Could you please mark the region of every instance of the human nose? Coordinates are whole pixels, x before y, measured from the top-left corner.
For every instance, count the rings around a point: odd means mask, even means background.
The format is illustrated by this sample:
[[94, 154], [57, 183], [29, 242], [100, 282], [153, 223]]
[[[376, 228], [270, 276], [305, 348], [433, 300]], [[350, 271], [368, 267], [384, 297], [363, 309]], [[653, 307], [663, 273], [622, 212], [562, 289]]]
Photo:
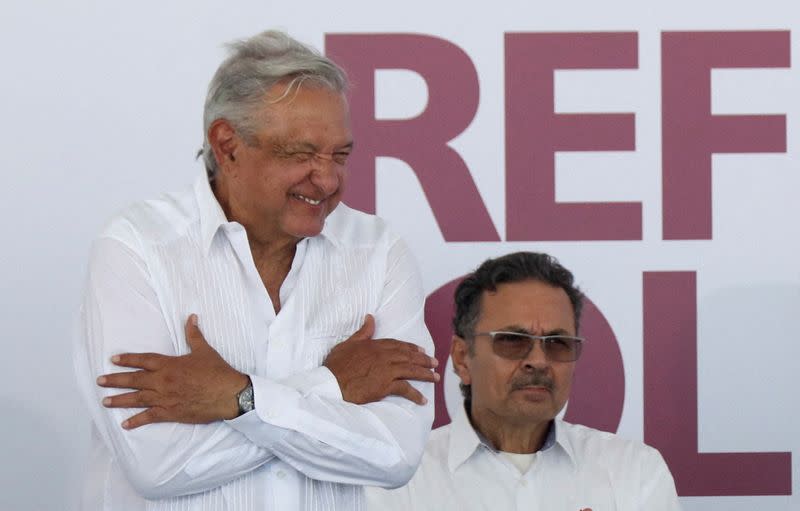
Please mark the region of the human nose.
[[341, 177], [341, 166], [333, 159], [332, 155], [316, 153], [312, 159], [312, 171], [310, 177], [311, 182], [326, 194], [335, 192], [339, 188]]
[[542, 369], [549, 365], [549, 360], [544, 348], [544, 340], [540, 338], [531, 339], [532, 347], [524, 361], [524, 365], [527, 367]]

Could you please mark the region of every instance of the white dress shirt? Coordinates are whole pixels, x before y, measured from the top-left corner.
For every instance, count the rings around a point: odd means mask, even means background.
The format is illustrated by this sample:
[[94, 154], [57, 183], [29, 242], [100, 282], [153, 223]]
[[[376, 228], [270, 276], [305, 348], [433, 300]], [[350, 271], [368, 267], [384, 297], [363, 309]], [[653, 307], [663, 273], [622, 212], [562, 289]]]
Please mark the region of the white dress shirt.
[[[417, 343], [431, 355], [434, 346], [424, 323], [424, 296], [417, 268], [408, 248], [377, 218], [341, 205], [327, 218], [322, 234], [300, 242], [290, 271], [280, 291], [281, 310], [277, 315], [255, 266], [243, 226], [227, 220], [203, 174], [192, 189], [135, 205], [113, 220], [93, 245], [75, 352], [76, 375], [93, 419], [92, 453], [83, 504], [85, 509], [122, 511], [151, 510], [363, 510], [363, 485], [400, 486], [411, 477], [421, 457], [433, 417], [433, 384], [413, 383], [429, 400], [425, 407], [392, 395], [379, 402], [359, 406], [344, 401], [334, 375], [321, 364], [332, 347], [358, 330], [369, 312], [376, 317], [376, 338], [395, 338]], [[112, 355], [125, 352], [153, 352], [177, 356], [188, 352], [183, 328], [190, 313], [198, 313], [200, 328], [210, 344], [235, 368], [250, 375], [254, 388], [256, 409], [234, 420], [201, 425], [161, 423], [126, 431], [119, 424], [139, 410], [102, 408], [101, 398], [121, 392], [96, 386], [97, 375], [123, 370], [109, 362]]]
[[452, 423], [432, 431], [420, 467], [408, 485], [396, 490], [367, 488], [368, 509], [377, 511], [480, 510], [580, 511], [588, 508], [594, 511], [679, 511], [679, 504], [672, 476], [658, 451], [641, 443], [627, 440], [610, 433], [555, 420], [543, 448], [535, 454], [530, 468], [524, 473], [502, 453], [491, 448], [473, 429], [465, 413], [463, 409], [455, 415]]

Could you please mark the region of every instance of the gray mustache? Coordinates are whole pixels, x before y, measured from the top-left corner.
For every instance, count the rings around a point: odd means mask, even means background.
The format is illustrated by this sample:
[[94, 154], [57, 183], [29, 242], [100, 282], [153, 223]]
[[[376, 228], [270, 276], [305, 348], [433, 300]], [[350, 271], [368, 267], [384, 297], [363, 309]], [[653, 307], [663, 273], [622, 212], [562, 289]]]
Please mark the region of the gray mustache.
[[552, 379], [547, 376], [544, 372], [534, 372], [534, 373], [521, 376], [515, 379], [512, 383], [512, 390], [517, 390], [531, 386], [539, 386], [544, 387], [550, 391], [553, 391], [554, 383]]

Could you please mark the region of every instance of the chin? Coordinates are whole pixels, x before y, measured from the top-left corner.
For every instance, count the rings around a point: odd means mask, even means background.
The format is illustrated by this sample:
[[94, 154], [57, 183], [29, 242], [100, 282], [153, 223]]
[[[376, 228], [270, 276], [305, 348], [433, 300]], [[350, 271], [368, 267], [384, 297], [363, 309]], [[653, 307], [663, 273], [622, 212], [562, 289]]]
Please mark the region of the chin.
[[322, 231], [324, 227], [324, 221], [321, 222], [307, 223], [303, 225], [298, 225], [285, 229], [286, 232], [299, 239], [313, 237], [319, 235]]

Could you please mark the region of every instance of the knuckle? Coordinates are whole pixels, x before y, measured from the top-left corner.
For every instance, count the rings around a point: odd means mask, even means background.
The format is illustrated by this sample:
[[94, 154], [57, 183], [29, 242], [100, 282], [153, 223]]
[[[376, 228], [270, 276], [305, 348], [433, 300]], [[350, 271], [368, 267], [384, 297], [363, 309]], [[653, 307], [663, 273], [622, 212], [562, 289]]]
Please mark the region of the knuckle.
[[157, 394], [149, 392], [138, 392], [138, 404], [144, 406], [151, 406], [158, 402]]
[[408, 395], [413, 389], [412, 388], [408, 382], [404, 380], [398, 380], [398, 385], [397, 385], [399, 392], [400, 392], [404, 395]]
[[383, 339], [379, 344], [383, 349], [390, 351], [396, 351], [402, 349], [402, 346], [400, 342], [395, 340], [389, 339]]
[[410, 371], [409, 375], [409, 379], [418, 380], [422, 380], [426, 379], [428, 371], [425, 370], [421, 368], [415, 367]]
[[387, 387], [385, 394], [388, 395], [398, 395], [402, 396], [403, 392], [402, 386], [398, 385], [399, 382], [393, 382], [392, 384]]
[[123, 388], [138, 388], [140, 382], [138, 376], [136, 376], [134, 372], [120, 377], [118, 381], [118, 387]]
[[396, 364], [391, 364], [388, 368], [384, 373], [386, 378], [391, 380], [400, 381], [406, 372], [406, 368], [404, 366]]

